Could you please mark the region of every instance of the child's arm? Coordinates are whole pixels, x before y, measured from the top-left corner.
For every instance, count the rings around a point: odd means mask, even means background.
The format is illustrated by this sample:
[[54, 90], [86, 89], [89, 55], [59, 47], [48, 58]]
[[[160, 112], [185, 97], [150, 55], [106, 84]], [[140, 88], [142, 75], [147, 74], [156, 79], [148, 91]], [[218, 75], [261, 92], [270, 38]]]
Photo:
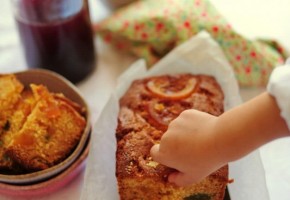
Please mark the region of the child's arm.
[[217, 117], [201, 112], [193, 110], [184, 111], [180, 116], [170, 123], [168, 130], [161, 139], [160, 145], [155, 145], [151, 150], [151, 154], [154, 160], [168, 166], [178, 170], [179, 171], [169, 176], [169, 181], [181, 185], [187, 185], [200, 180], [227, 163], [238, 159], [264, 144], [277, 138], [289, 135], [289, 131], [284, 119], [281, 118], [279, 109], [274, 98], [266, 92], [259, 96]]
[[[230, 146], [228, 151], [223, 152], [227, 158], [227, 161], [233, 161], [238, 159], [266, 143], [275, 139], [289, 135], [289, 131], [285, 121], [280, 115], [280, 110], [276, 103], [275, 98], [265, 92], [244, 104], [226, 112], [219, 117], [217, 121], [217, 129], [221, 133], [217, 133], [221, 136], [216, 135], [218, 141], [225, 137], [224, 142], [220, 141], [224, 145]], [[220, 147], [222, 152], [223, 147]]]

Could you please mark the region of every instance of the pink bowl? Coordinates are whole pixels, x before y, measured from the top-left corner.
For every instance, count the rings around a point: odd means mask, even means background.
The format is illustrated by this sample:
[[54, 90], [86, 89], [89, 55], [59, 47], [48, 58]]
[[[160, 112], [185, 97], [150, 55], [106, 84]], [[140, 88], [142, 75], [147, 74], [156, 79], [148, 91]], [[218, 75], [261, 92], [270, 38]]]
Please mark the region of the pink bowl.
[[86, 102], [80, 94], [75, 86], [63, 77], [53, 72], [46, 70], [26, 70], [26, 71], [15, 73], [16, 77], [27, 87], [32, 83], [45, 85], [51, 92], [62, 93], [68, 98], [82, 106], [86, 109], [85, 117], [87, 121], [87, 123], [82, 136], [74, 151], [62, 162], [54, 166], [47, 169], [31, 173], [18, 175], [12, 175], [0, 174], [0, 193], [9, 195], [28, 196], [38, 195], [48, 193], [60, 188], [72, 180], [84, 167], [85, 159], [88, 154], [88, 145], [90, 138], [91, 125], [90, 124], [90, 115], [89, 108]]
[[41, 195], [42, 196], [46, 194], [51, 193], [61, 188], [73, 180], [85, 167], [85, 163], [89, 150], [89, 144], [87, 144], [85, 148], [81, 154], [73, 164], [69, 166], [66, 170], [54, 177], [45, 181], [30, 185], [17, 185], [2, 183], [0, 183], [0, 193], [5, 195], [14, 196], [28, 197], [37, 196]]

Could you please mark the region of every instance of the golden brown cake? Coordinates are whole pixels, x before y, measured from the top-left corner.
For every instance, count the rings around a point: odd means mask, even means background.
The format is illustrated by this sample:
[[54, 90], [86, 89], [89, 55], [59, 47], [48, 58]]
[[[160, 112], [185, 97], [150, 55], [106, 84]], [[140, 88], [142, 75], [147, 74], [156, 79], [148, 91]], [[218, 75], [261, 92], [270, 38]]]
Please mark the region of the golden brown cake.
[[150, 150], [153, 145], [159, 142], [162, 135], [166, 130], [169, 123], [183, 111], [187, 109], [195, 109], [209, 113], [217, 116], [223, 113], [223, 101], [224, 97], [221, 88], [213, 77], [202, 75], [181, 74], [179, 75], [168, 75], [152, 77], [134, 81], [130, 87], [120, 100], [120, 108], [116, 133], [117, 142], [116, 163], [116, 175], [118, 182], [119, 192], [121, 200], [138, 200], [136, 199], [149, 200], [223, 200], [228, 179], [228, 166], [223, 167], [207, 177], [199, 183], [186, 187], [178, 187], [173, 184], [167, 182], [167, 177], [173, 170], [154, 161], [150, 155]]
[[83, 130], [86, 124], [85, 119], [81, 116], [68, 104], [55, 98], [44, 86], [40, 86], [32, 85], [31, 87], [37, 101], [36, 105], [30, 114], [20, 131], [15, 134], [6, 151], [7, 155], [22, 166], [28, 171], [36, 171], [45, 169], [53, 166], [63, 160], [69, 155], [80, 139]]
[[5, 132], [5, 127], [8, 126], [7, 123], [8, 118], [12, 113], [16, 104], [21, 97], [21, 93], [24, 87], [23, 86], [16, 78], [15, 76], [11, 75], [0, 75], [0, 86], [1, 84], [0, 91], [0, 111], [1, 109], [0, 116], [0, 135], [4, 129]]
[[[82, 107], [68, 99], [63, 95], [49, 92], [45, 86], [31, 84], [30, 87], [23, 90], [22, 84], [16, 80], [15, 76], [10, 75], [0, 77], [0, 91], [5, 91], [5, 95], [1, 96], [3, 102], [8, 102], [9, 98], [12, 100], [5, 104], [9, 111], [5, 118], [3, 117], [6, 121], [0, 130], [2, 130], [0, 137], [1, 141], [0, 148], [0, 174], [20, 174], [38, 171], [54, 166], [62, 161], [70, 155], [79, 142], [86, 124], [86, 119], [83, 117], [84, 111]], [[8, 84], [2, 80], [3, 77], [13, 83]], [[15, 85], [9, 87], [6, 85]]]
[[[5, 153], [5, 147], [9, 138], [9, 133], [11, 129], [16, 129], [21, 120], [15, 119], [19, 117], [12, 116], [17, 108], [22, 106], [20, 102], [22, 98], [21, 94], [24, 88], [22, 84], [17, 80], [15, 76], [11, 75], [0, 75], [0, 131], [0, 171], [8, 171], [16, 168], [11, 160]], [[17, 121], [17, 124], [12, 124], [10, 120]], [[17, 115], [19, 114], [14, 114]]]

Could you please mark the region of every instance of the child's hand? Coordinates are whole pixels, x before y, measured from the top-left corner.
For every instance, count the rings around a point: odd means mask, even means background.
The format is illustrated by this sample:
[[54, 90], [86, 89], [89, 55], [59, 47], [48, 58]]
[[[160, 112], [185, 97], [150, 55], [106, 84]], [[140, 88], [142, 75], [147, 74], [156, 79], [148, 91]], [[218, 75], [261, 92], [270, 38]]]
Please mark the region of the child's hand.
[[216, 134], [214, 134], [217, 117], [210, 115], [206, 113], [194, 110], [188, 110], [181, 113], [179, 117], [172, 121], [169, 126], [167, 131], [162, 137], [159, 145], [152, 146], [151, 153], [154, 160], [169, 167], [176, 169], [178, 172], [174, 173], [169, 176], [168, 180], [180, 186], [184, 186], [199, 181], [225, 164], [222, 157], [222, 152], [216, 147], [215, 142]]
[[278, 138], [289, 136], [289, 130], [285, 121], [280, 115], [280, 110], [274, 97], [265, 92], [249, 101], [224, 113], [218, 117], [194, 110], [188, 110], [181, 113], [180, 116], [170, 123], [168, 129], [161, 138], [160, 144], [152, 147], [151, 154], [154, 160], [169, 167], [176, 169], [179, 172], [169, 175], [169, 181], [181, 186], [188, 185], [192, 183], [197, 182], [230, 161], [234, 161], [246, 155], [266, 143]]

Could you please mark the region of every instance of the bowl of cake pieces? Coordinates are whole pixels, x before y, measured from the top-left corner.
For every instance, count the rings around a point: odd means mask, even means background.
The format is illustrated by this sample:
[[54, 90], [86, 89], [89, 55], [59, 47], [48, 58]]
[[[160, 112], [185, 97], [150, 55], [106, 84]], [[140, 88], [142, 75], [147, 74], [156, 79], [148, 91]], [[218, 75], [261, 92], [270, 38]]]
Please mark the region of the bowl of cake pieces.
[[90, 114], [88, 105], [75, 86], [63, 77], [53, 72], [47, 70], [34, 69], [10, 74], [0, 74], [0, 184], [0, 194], [23, 196], [43, 195], [56, 190], [64, 186], [74, 178], [84, 169], [89, 147], [91, 126], [90, 121]]

